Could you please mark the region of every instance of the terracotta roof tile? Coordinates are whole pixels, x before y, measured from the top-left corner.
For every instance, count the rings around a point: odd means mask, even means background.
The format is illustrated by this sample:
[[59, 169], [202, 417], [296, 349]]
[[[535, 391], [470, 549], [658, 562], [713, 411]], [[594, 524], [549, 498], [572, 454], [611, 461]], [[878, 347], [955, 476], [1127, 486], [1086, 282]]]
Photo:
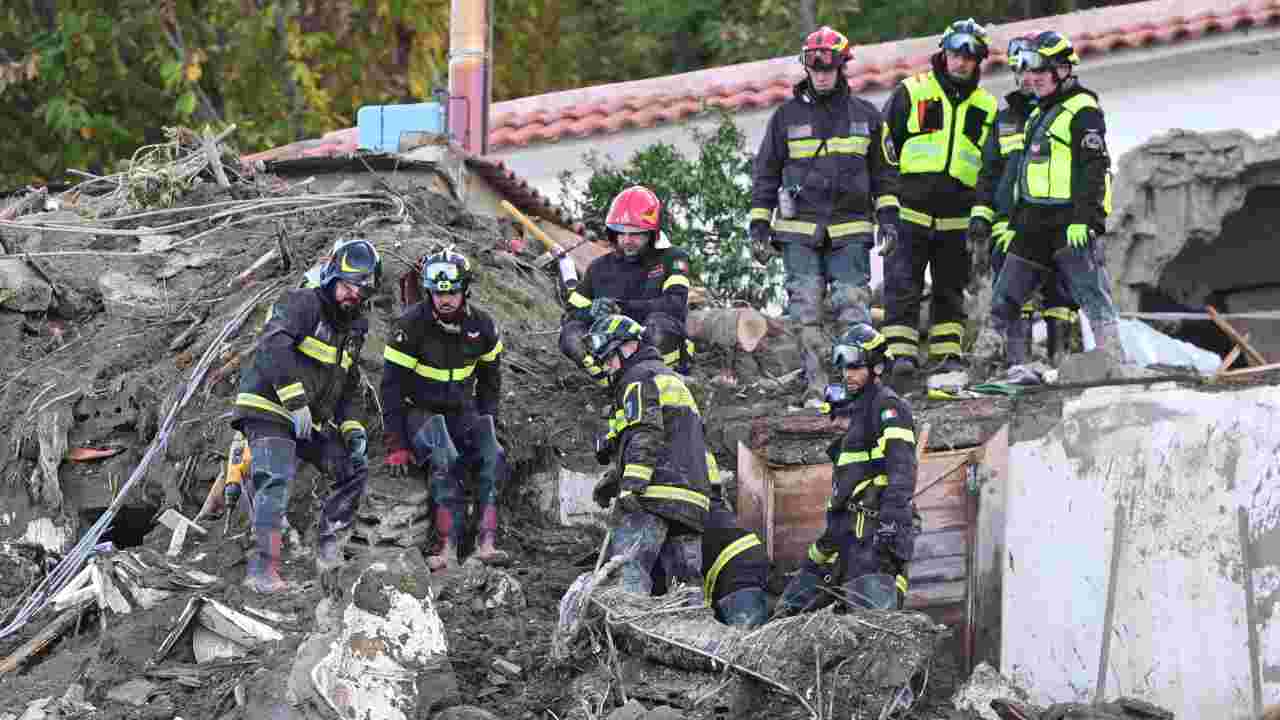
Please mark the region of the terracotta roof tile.
[[[792, 56], [664, 77], [605, 85], [495, 103], [489, 139], [491, 150], [652, 126], [657, 123], [676, 122], [706, 107], [720, 107], [736, 111], [767, 108], [785, 102], [803, 72]], [[1069, 34], [1082, 57], [1192, 40], [1213, 33], [1280, 24], [1280, 0], [1258, 0], [1224, 3], [1219, 0], [1154, 0], [1008, 24], [995, 28], [992, 57], [984, 65], [989, 70], [1005, 66], [1003, 48], [1009, 38], [1050, 27]], [[938, 38], [934, 36], [858, 47], [848, 77], [855, 93], [889, 89], [902, 79], [927, 68]]]

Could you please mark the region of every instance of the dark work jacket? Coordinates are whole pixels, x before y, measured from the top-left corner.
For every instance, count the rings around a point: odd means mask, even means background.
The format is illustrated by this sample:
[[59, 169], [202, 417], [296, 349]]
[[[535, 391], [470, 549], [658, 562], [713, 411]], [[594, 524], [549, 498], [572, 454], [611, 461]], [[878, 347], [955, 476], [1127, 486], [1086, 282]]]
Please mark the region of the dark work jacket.
[[[975, 191], [945, 172], [900, 175], [899, 198], [903, 207], [913, 209], [937, 217], [968, 217], [975, 199]], [[908, 129], [908, 121], [913, 109], [909, 91], [903, 83], [899, 83], [886, 103], [884, 115], [894, 145], [900, 152], [910, 137]], [[946, 73], [943, 55], [940, 51], [931, 58], [932, 72], [954, 107], [962, 103], [978, 88], [982, 69], [976, 69], [970, 81], [959, 84]], [[974, 142], [979, 142], [981, 129], [970, 127], [956, 132], [966, 132]]]
[[850, 512], [860, 507], [876, 511], [909, 528], [912, 521], [911, 500], [915, 490], [917, 466], [914, 424], [910, 406], [885, 384], [874, 382], [866, 387], [847, 408], [850, 420], [846, 435], [830, 449], [834, 465], [832, 497], [828, 508], [834, 513]]
[[618, 301], [624, 314], [643, 325], [651, 313], [663, 313], [672, 316], [682, 328], [686, 320], [689, 286], [689, 260], [686, 252], [679, 248], [654, 249], [651, 245], [636, 261], [629, 261], [619, 249], [598, 258], [591, 263], [579, 284], [571, 294], [568, 301], [573, 309], [565, 318], [587, 320], [592, 299], [608, 297]]
[[444, 324], [436, 316], [432, 302], [429, 298], [408, 308], [396, 322], [384, 351], [384, 372], [381, 386], [385, 428], [395, 449], [407, 448], [405, 421], [409, 408], [440, 414], [461, 414], [471, 412], [492, 415], [497, 421], [501, 388], [500, 360], [503, 347], [497, 326], [489, 314], [467, 302], [463, 306], [465, 313], [459, 325]]
[[620, 380], [613, 385], [617, 438], [616, 462], [622, 496], [637, 495], [645, 510], [697, 532], [703, 531], [710, 504], [710, 490], [702, 418], [693, 397], [678, 375], [663, 363], [656, 348], [646, 343], [624, 361]]
[[[842, 74], [835, 92], [822, 97], [813, 92], [807, 78], [794, 86], [793, 97], [776, 110], [770, 119], [754, 163], [751, 220], [769, 220], [778, 203], [779, 186], [797, 187], [795, 221], [827, 227], [860, 220], [870, 222], [878, 209], [893, 212], [883, 220], [895, 220], [898, 203], [897, 158], [880, 113], [872, 103], [851, 94]], [[773, 221], [775, 232], [783, 242], [790, 232], [780, 227], [781, 217]], [[833, 233], [833, 242], [847, 238]]]
[[754, 538], [759, 542], [756, 534], [738, 527], [736, 515], [722, 502], [713, 501], [703, 534], [702, 549], [703, 577], [709, 584], [712, 580], [710, 572], [727, 550], [733, 553], [721, 567], [706, 598], [712, 604], [735, 591], [750, 588], [766, 589], [770, 565], [764, 544], [739, 545], [744, 548], [734, 553], [730, 547], [744, 538]]
[[1006, 106], [998, 112], [995, 125], [983, 150], [983, 165], [978, 179], [976, 205], [992, 209], [994, 221], [1008, 220], [1013, 203], [1014, 187], [1017, 181], [1025, 140], [1025, 126], [1029, 115], [1036, 105], [1035, 99], [1018, 90], [1005, 95]]
[[368, 331], [368, 319], [362, 316], [352, 320], [344, 318], [325, 290], [318, 288], [289, 290], [272, 308], [270, 317], [260, 336], [251, 364], [241, 376], [239, 392], [234, 404], [232, 425], [238, 428], [245, 419], [265, 420], [283, 425], [292, 425], [290, 410], [309, 405], [316, 426], [332, 421], [345, 432], [362, 425], [347, 417], [351, 399], [358, 390], [358, 369], [355, 364]]
[[[1099, 234], [1105, 231], [1106, 214], [1104, 204], [1110, 160], [1105, 141], [1105, 119], [1101, 108], [1084, 108], [1075, 114], [1070, 123], [1070, 138], [1056, 138], [1052, 142], [1069, 143], [1072, 153], [1072, 205], [1065, 207], [1046, 207], [1018, 201], [1011, 215], [1013, 226], [1020, 232], [1035, 232], [1076, 224], [1086, 224]], [[1034, 150], [1033, 146], [1039, 121], [1051, 117], [1055, 106], [1078, 94], [1085, 93], [1097, 98], [1096, 94], [1082, 87], [1074, 78], [1070, 78], [1058, 92], [1040, 101], [1025, 130], [1026, 149], [1020, 165], [1025, 166]], [[1086, 141], [1086, 136], [1097, 136], [1097, 141]]]

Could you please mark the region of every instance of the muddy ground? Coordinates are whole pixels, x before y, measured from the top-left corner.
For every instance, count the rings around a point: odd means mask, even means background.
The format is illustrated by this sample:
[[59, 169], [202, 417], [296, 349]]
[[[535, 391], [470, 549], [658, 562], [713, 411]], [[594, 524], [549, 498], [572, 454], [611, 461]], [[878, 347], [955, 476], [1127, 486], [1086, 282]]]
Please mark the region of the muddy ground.
[[[547, 653], [561, 595], [576, 575], [592, 565], [602, 534], [594, 528], [562, 528], [545, 517], [527, 480], [552, 459], [583, 471], [594, 467], [590, 441], [605, 400], [555, 348], [560, 307], [552, 277], [533, 266], [530, 255], [508, 252], [509, 227], [471, 213], [428, 189], [406, 185], [389, 189], [407, 206], [406, 218], [369, 222], [384, 209], [342, 208], [252, 224], [208, 236], [203, 242], [160, 254], [134, 255], [148, 241], [89, 233], [1, 230], [10, 251], [86, 253], [35, 259], [60, 293], [48, 313], [0, 313], [0, 469], [0, 540], [8, 539], [34, 515], [53, 515], [72, 541], [84, 532], [138, 464], [177, 385], [233, 312], [252, 293], [277, 279], [290, 288], [339, 236], [360, 227], [383, 251], [388, 273], [372, 312], [372, 331], [359, 363], [376, 386], [387, 325], [401, 309], [395, 282], [410, 261], [444, 241], [473, 258], [481, 270], [472, 301], [491, 310], [500, 321], [505, 347], [502, 439], [513, 461], [514, 475], [503, 494], [500, 546], [514, 555], [511, 573], [523, 585], [529, 608], [519, 612], [479, 609], [462, 596], [439, 602], [461, 700], [505, 718], [548, 718], [577, 706], [574, 679], [600, 669], [602, 657], [584, 657], [571, 669], [549, 667]], [[183, 558], [222, 581], [206, 595], [233, 605], [264, 607], [292, 618], [284, 641], [257, 651], [243, 663], [216, 666], [186, 685], [158, 674], [149, 663], [187, 601], [185, 593], [149, 610], [100, 621], [95, 610], [22, 672], [0, 676], [0, 714], [81, 683], [101, 718], [216, 718], [253, 717], [235, 706], [235, 687], [270, 693], [288, 671], [323, 594], [312, 573], [309, 544], [320, 479], [310, 470], [300, 474], [290, 505], [290, 523], [304, 532], [289, 548], [285, 577], [302, 588], [293, 595], [265, 600], [242, 593], [244, 539], [223, 538], [221, 523], [210, 523], [210, 536], [189, 540]], [[134, 489], [110, 536], [122, 545], [165, 506], [194, 517], [219, 470], [231, 434], [225, 420], [238, 381], [234, 364], [219, 372], [236, 351], [247, 352], [270, 304], [264, 301], [214, 362], [215, 373], [184, 411], [164, 454]], [[798, 388], [755, 384], [790, 369], [785, 347], [764, 358], [735, 358], [713, 351], [699, 355], [693, 382], [721, 467], [734, 467], [737, 443], [748, 438], [752, 417], [783, 412]], [[64, 463], [59, 471], [61, 506], [53, 514], [38, 503], [32, 478], [37, 415], [60, 412], [68, 420], [70, 447], [115, 447], [123, 450], [107, 460]], [[927, 698], [913, 717], [948, 717], [946, 702], [958, 675], [952, 647], [940, 655]], [[160, 689], [144, 709], [106, 700], [108, 690], [149, 673]], [[293, 259], [290, 268], [273, 263], [244, 287], [230, 281], [281, 238]], [[382, 445], [373, 398], [365, 396], [373, 472], [381, 472]], [[30, 579], [11, 575], [0, 581], [0, 607], [6, 618]], [[0, 644], [2, 658], [38, 631], [52, 614], [50, 610]], [[181, 201], [188, 208], [239, 197], [203, 185]], [[490, 669], [495, 656], [522, 667], [519, 678], [503, 678]], [[171, 350], [172, 343], [195, 319], [204, 318], [191, 344]], [[739, 383], [728, 387], [712, 380], [731, 367]], [[146, 542], [162, 552], [168, 535], [158, 530]], [[116, 228], [137, 227], [147, 219], [118, 222]]]

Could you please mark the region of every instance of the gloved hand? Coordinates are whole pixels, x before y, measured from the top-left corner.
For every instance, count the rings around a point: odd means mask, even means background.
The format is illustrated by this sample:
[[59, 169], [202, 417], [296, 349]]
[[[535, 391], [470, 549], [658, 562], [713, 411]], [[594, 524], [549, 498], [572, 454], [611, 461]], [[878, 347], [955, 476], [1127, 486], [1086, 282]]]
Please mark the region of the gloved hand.
[[1066, 230], [1067, 240], [1070, 246], [1074, 248], [1079, 249], [1087, 247], [1091, 240], [1091, 232], [1088, 226], [1082, 223], [1076, 223], [1068, 226]]
[[591, 315], [597, 318], [621, 313], [621, 307], [615, 299], [607, 297], [599, 297], [592, 300], [590, 311]]
[[614, 438], [609, 437], [607, 433], [601, 432], [595, 435], [594, 440], [594, 447], [595, 457], [598, 463], [602, 465], [606, 465], [610, 464], [614, 450], [615, 445]]
[[1008, 253], [1011, 242], [1016, 237], [1016, 233], [1012, 228], [1006, 227], [993, 233], [993, 248], [1004, 254]]
[[989, 245], [992, 235], [992, 224], [984, 218], [980, 217], [970, 217], [967, 233], [967, 241], [970, 249], [975, 251], [980, 249], [985, 252]]
[[638, 495], [634, 494], [628, 494], [626, 495], [620, 495], [615, 502], [614, 505], [618, 512], [625, 514], [639, 512], [643, 511], [643, 507]]
[[887, 556], [898, 563], [904, 564], [910, 562], [913, 554], [915, 535], [912, 513], [910, 507], [897, 508], [882, 506], [879, 512], [879, 527], [877, 528], [875, 541], [877, 549], [883, 556]]
[[311, 438], [313, 426], [313, 420], [309, 405], [302, 405], [302, 406], [290, 412], [292, 423], [294, 438], [300, 441], [306, 441]]
[[407, 449], [399, 449], [391, 452], [386, 456], [385, 463], [390, 473], [394, 477], [406, 477], [408, 474], [413, 462], [412, 453]]
[[608, 508], [613, 498], [617, 496], [619, 492], [617, 473], [615, 468], [611, 468], [602, 475], [593, 488], [592, 496], [597, 505], [602, 508]]
[[777, 254], [772, 242], [772, 229], [768, 220], [756, 219], [749, 224], [749, 235], [755, 250], [755, 258], [766, 264]]
[[361, 463], [367, 463], [367, 457], [368, 437], [366, 431], [362, 429], [349, 430], [344, 437], [345, 443], [352, 460]]
[[876, 244], [881, 247], [877, 254], [883, 257], [887, 257], [893, 254], [899, 239], [899, 227], [897, 223], [885, 223], [879, 225], [876, 237]]

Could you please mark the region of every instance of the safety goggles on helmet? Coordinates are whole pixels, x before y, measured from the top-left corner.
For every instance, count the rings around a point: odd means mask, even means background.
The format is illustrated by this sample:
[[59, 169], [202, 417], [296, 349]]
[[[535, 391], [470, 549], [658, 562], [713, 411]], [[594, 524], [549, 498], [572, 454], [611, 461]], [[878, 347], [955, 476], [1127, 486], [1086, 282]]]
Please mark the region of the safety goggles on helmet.
[[653, 232], [651, 230], [637, 226], [625, 224], [611, 224], [607, 226], [612, 232], [620, 234], [647, 234]]
[[352, 239], [336, 245], [333, 254], [321, 274], [321, 284], [328, 287], [339, 280], [356, 288], [362, 300], [366, 300], [373, 296], [377, 289], [381, 274], [381, 261], [376, 250], [366, 239]]
[[827, 71], [838, 69], [843, 63], [843, 55], [829, 48], [819, 48], [817, 49], [807, 49], [802, 52], [802, 62], [805, 67], [812, 70]]
[[429, 291], [441, 293], [459, 293], [464, 291], [466, 285], [462, 270], [456, 263], [439, 261], [428, 264], [423, 271], [423, 281]]
[[949, 51], [976, 58], [983, 58], [986, 53], [986, 43], [974, 35], [967, 33], [951, 33], [944, 40], [942, 44], [943, 49]]
[[1018, 55], [1017, 66], [1016, 69], [1021, 72], [1046, 72], [1063, 63], [1052, 57], [1047, 56], [1034, 49], [1022, 50]]
[[1013, 72], [1024, 72], [1024, 67], [1022, 57], [1022, 53], [1033, 50], [1033, 41], [1029, 38], [1023, 37], [1019, 37], [1011, 40], [1008, 46], [1006, 56], [1008, 65]]
[[869, 366], [868, 353], [861, 346], [845, 344], [838, 344], [833, 347], [832, 364], [836, 369], [857, 368]]

